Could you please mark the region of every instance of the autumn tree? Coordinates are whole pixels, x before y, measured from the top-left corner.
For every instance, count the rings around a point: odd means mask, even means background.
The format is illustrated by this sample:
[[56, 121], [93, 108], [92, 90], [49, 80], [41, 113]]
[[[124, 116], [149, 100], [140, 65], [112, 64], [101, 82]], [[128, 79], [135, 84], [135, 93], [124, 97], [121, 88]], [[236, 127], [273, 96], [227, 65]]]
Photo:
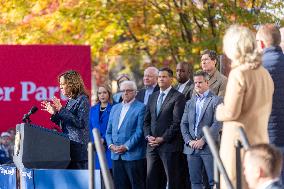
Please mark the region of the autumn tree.
[[113, 70], [120, 71], [131, 72], [137, 81], [141, 78], [141, 71], [147, 66], [151, 64], [158, 66], [173, 66], [180, 61], [190, 61], [198, 66], [200, 50], [208, 48], [213, 49], [222, 54], [222, 37], [226, 28], [230, 25], [236, 23], [245, 25], [254, 30], [260, 24], [269, 22], [284, 25], [280, 17], [284, 9], [284, 2], [280, 0], [267, 1], [263, 0], [28, 0], [12, 0], [2, 0], [0, 10], [0, 40], [2, 44], [78, 44], [91, 46], [94, 72], [98, 84], [107, 81], [109, 76], [114, 76]]

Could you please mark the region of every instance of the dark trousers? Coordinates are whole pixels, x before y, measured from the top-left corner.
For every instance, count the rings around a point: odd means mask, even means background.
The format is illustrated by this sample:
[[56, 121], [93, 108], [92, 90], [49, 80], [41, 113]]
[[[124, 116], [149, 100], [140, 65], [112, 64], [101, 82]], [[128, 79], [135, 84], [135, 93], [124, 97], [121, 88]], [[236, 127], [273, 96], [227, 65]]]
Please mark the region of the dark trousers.
[[145, 189], [145, 185], [146, 171], [145, 169], [146, 161], [145, 159], [139, 160], [127, 161], [119, 159], [120, 160], [113, 160], [113, 174], [114, 184], [116, 189]]
[[72, 159], [67, 168], [68, 169], [88, 169], [88, 162], [87, 160], [79, 161], [72, 161]]
[[149, 189], [165, 189], [168, 182], [168, 189], [182, 189], [184, 184], [182, 180], [181, 179], [181, 166], [183, 165], [180, 160], [181, 160], [182, 153], [180, 152], [160, 152], [157, 150], [152, 150], [154, 151], [147, 152], [147, 169], [146, 188]]
[[214, 180], [213, 161], [213, 156], [210, 154], [192, 154], [187, 156], [189, 171], [191, 184], [191, 188], [194, 189], [203, 189], [202, 172], [203, 166], [204, 166], [208, 179], [208, 181], [211, 189], [214, 185]]
[[182, 162], [180, 162], [182, 166], [180, 168], [182, 184], [181, 188], [184, 189], [191, 189], [191, 185], [190, 181], [189, 172], [187, 160], [187, 155], [183, 154], [181, 155], [181, 159], [180, 161]]

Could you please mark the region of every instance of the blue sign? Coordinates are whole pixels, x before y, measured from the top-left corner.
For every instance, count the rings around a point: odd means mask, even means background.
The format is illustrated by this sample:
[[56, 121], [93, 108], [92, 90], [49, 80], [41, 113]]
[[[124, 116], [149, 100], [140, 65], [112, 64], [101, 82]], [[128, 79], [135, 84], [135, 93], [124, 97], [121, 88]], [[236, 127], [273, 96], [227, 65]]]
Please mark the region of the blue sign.
[[0, 166], [0, 189], [16, 189], [16, 168], [14, 167], [4, 166]]

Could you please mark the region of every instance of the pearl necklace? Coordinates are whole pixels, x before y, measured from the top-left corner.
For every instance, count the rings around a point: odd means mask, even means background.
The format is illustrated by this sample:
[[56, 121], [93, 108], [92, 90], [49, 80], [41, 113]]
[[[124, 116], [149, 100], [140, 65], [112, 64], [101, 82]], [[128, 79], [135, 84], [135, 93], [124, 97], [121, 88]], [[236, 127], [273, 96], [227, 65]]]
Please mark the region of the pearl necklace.
[[101, 107], [100, 105], [100, 111], [105, 111], [106, 109], [106, 107]]

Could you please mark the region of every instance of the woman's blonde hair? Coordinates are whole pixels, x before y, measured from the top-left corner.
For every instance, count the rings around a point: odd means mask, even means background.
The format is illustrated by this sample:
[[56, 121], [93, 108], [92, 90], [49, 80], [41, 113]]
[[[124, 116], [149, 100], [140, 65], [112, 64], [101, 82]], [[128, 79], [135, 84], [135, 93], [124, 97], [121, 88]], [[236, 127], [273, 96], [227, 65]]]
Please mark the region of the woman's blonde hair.
[[257, 45], [254, 33], [246, 27], [238, 25], [231, 25], [226, 31], [225, 35], [223, 39], [223, 50], [229, 59], [230, 58], [232, 61], [232, 68], [245, 64], [250, 68], [248, 69], [254, 69], [260, 66], [261, 64], [261, 57], [258, 51], [257, 50]]

